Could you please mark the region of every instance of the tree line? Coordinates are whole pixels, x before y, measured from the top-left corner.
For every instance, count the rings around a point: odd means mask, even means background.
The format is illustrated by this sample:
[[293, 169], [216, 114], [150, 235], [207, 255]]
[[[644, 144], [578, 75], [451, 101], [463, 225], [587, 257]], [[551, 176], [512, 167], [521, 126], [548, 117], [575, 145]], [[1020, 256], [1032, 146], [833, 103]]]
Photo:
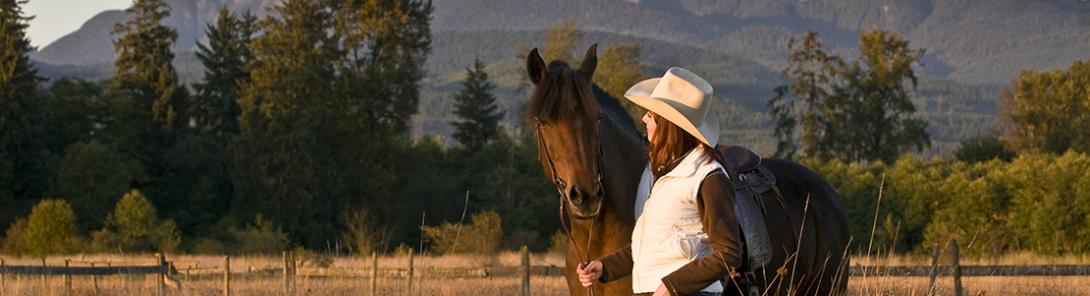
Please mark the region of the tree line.
[[[430, 0], [285, 1], [272, 7], [271, 17], [260, 19], [223, 8], [215, 22], [206, 26], [207, 43], [199, 45], [197, 56], [205, 68], [202, 82], [182, 85], [171, 63], [177, 32], [159, 23], [171, 13], [163, 0], [136, 0], [128, 12], [132, 18], [114, 28], [117, 73], [106, 82], [40, 78], [31, 60], [22, 0], [0, 0], [0, 66], [7, 70], [0, 75], [0, 225], [8, 225], [2, 247], [8, 252], [40, 255], [82, 251], [169, 251], [219, 253], [275, 252], [292, 247], [360, 253], [427, 244], [437, 252], [487, 252], [526, 245], [537, 251], [567, 245], [558, 235], [557, 199], [537, 160], [537, 143], [525, 122], [508, 128], [496, 124], [507, 111], [497, 107], [486, 62], [470, 62], [454, 103], [453, 142], [440, 136], [413, 138], [407, 128], [417, 109], [424, 62], [430, 52]], [[815, 32], [792, 41], [783, 74], [790, 83], [777, 88], [770, 105], [781, 156], [799, 160], [827, 178], [842, 195], [857, 247], [869, 242], [873, 219], [878, 218], [874, 242], [901, 251], [916, 251], [950, 238], [980, 243], [966, 248], [973, 254], [989, 255], [1021, 250], [1049, 253], [1085, 253], [1090, 243], [1068, 237], [1085, 235], [1090, 209], [1067, 210], [1062, 225], [1049, 223], [1061, 206], [1085, 196], [1085, 130], [1088, 66], [1078, 61], [1067, 70], [1022, 73], [1002, 95], [1003, 131], [966, 139], [952, 159], [920, 160], [910, 154], [929, 146], [928, 123], [916, 117], [911, 98], [918, 80], [913, 69], [924, 53], [893, 32], [870, 30], [860, 34], [860, 56], [854, 61], [827, 52]], [[604, 48], [596, 83], [619, 99], [627, 87], [646, 77], [637, 44], [617, 44]], [[571, 21], [554, 28], [542, 42], [546, 58], [576, 63], [573, 54], [582, 36]], [[643, 115], [639, 107], [625, 105], [631, 115]]]

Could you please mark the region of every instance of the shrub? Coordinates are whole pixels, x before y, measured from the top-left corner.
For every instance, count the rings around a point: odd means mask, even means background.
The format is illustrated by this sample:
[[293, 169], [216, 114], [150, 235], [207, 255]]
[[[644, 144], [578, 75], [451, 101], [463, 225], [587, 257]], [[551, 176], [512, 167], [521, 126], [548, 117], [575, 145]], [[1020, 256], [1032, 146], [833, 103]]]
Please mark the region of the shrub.
[[92, 235], [94, 248], [101, 251], [117, 249], [124, 251], [149, 251], [174, 252], [181, 243], [180, 234], [174, 221], [160, 221], [152, 204], [138, 190], [134, 189], [124, 195], [117, 204], [113, 213], [108, 216], [106, 228], [96, 232]]
[[427, 226], [421, 227], [424, 234], [431, 243], [433, 251], [446, 254], [463, 253], [486, 255], [494, 254], [498, 249], [502, 235], [501, 217], [495, 212], [486, 211], [472, 215], [472, 224], [466, 225], [449, 223], [445, 222], [435, 227]]
[[550, 239], [550, 244], [549, 253], [561, 255], [566, 255], [570, 246], [570, 240], [562, 230], [553, 234]]
[[24, 242], [23, 237], [27, 223], [27, 219], [18, 219], [9, 227], [5, 234], [2, 244], [2, 248], [0, 248], [4, 253], [15, 255], [23, 255], [29, 253]]
[[79, 251], [80, 241], [76, 229], [76, 217], [71, 207], [64, 200], [52, 199], [46, 199], [41, 201], [33, 208], [27, 221], [26, 227], [22, 234], [22, 239], [28, 251], [35, 256], [42, 257], [53, 254], [64, 254]]
[[350, 252], [361, 255], [365, 255], [378, 250], [385, 246], [389, 238], [388, 229], [379, 227], [380, 223], [376, 219], [372, 213], [364, 209], [353, 209], [344, 212], [341, 219], [345, 229], [341, 237]]
[[236, 243], [235, 248], [236, 252], [242, 254], [276, 254], [287, 249], [289, 242], [286, 234], [272, 222], [266, 219], [262, 215], [257, 215], [253, 223], [241, 229], [233, 228], [229, 230]]

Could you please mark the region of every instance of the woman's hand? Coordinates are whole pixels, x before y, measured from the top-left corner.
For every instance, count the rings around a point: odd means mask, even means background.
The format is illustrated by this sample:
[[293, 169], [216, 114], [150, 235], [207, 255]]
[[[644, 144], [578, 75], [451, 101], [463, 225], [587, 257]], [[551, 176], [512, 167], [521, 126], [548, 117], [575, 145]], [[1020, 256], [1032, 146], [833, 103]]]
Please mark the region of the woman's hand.
[[581, 263], [577, 268], [577, 271], [579, 278], [580, 283], [585, 287], [589, 287], [598, 279], [602, 276], [603, 272], [603, 266], [601, 262], [597, 260], [593, 260], [585, 264]]
[[660, 283], [660, 285], [653, 294], [653, 296], [669, 296], [671, 295], [666, 286], [665, 285]]

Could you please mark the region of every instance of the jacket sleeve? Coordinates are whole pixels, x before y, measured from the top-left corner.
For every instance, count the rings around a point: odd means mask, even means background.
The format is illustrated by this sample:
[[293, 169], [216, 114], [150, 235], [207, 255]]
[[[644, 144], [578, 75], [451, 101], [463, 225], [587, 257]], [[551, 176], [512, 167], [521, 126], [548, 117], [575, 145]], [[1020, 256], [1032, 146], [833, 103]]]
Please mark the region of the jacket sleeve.
[[608, 255], [598, 259], [603, 265], [603, 273], [599, 281], [604, 283], [616, 280], [630, 275], [632, 271], [633, 265], [631, 248], [631, 244], [629, 244], [624, 247], [616, 250]]
[[734, 210], [734, 189], [727, 176], [719, 171], [708, 174], [701, 184], [697, 198], [697, 203], [701, 218], [703, 229], [708, 236], [711, 249], [711, 254], [688, 263], [662, 279], [671, 295], [687, 295], [695, 293], [717, 281], [740, 266], [742, 250], [739, 226]]

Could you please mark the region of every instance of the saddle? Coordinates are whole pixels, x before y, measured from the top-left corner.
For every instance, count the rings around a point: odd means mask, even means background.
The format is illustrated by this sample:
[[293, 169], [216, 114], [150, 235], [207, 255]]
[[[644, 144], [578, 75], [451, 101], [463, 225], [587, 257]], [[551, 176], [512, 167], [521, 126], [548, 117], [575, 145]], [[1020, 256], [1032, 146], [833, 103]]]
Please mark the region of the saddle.
[[775, 177], [772, 172], [762, 165], [762, 158], [756, 153], [744, 147], [728, 145], [717, 145], [717, 150], [722, 153], [727, 164], [726, 169], [735, 190], [735, 212], [741, 229], [745, 255], [743, 270], [752, 271], [763, 267], [771, 261], [772, 251], [765, 216], [763, 195], [773, 191], [775, 184]]

